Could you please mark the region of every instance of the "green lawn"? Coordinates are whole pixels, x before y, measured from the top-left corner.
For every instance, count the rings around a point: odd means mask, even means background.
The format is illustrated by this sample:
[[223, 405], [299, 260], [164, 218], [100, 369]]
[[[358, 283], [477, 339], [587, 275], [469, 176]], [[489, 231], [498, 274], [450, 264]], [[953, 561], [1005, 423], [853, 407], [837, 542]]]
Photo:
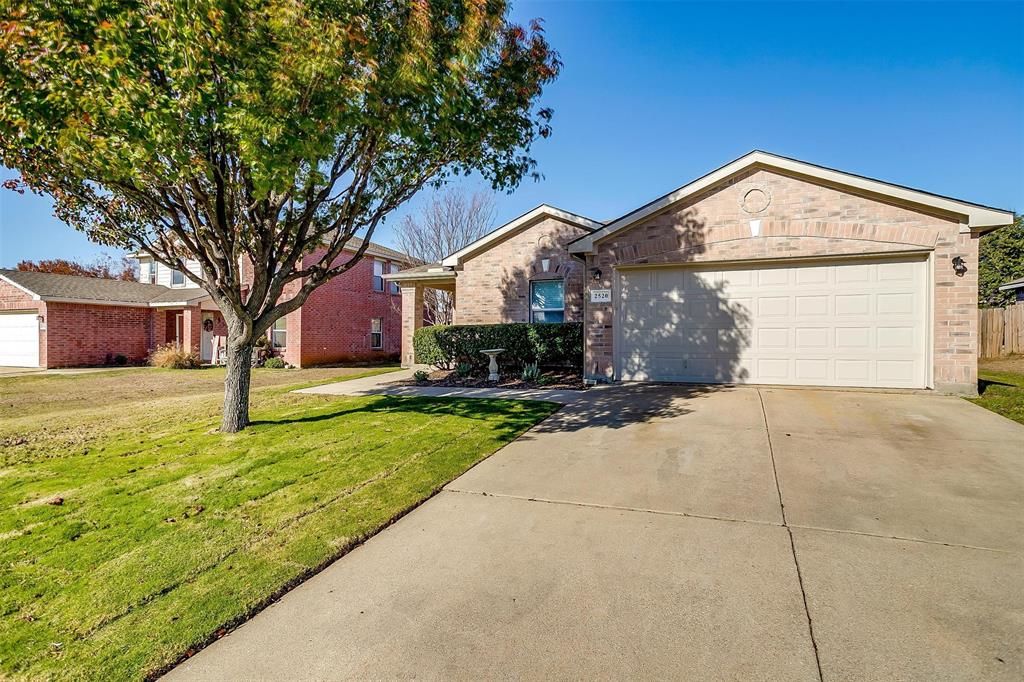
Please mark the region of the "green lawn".
[[[132, 370], [111, 381], [112, 374], [0, 378], [0, 595], [0, 678], [121, 679], [150, 675], [261, 608], [283, 591], [330, 562], [555, 410], [551, 403], [377, 397], [345, 398], [291, 394], [281, 387], [263, 387], [253, 391], [253, 426], [238, 435], [215, 432], [220, 396], [204, 383], [218, 378], [205, 372]], [[341, 370], [321, 376], [301, 370], [289, 375], [259, 375], [257, 384], [289, 376], [295, 383], [320, 382], [346, 374]], [[139, 385], [164, 386], [148, 397], [139, 395]]]
[[979, 366], [979, 397], [971, 400], [977, 404], [1020, 423], [1024, 424], [1024, 358], [1017, 356], [984, 362]]

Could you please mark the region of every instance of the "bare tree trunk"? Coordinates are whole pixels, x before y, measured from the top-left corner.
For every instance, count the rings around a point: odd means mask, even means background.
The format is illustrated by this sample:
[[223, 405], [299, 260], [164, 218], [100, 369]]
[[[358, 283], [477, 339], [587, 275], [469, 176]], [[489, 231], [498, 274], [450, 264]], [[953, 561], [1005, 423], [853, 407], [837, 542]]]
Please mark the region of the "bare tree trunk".
[[251, 341], [245, 345], [237, 346], [229, 342], [227, 348], [227, 370], [225, 378], [225, 391], [221, 432], [234, 433], [243, 430], [249, 423], [249, 401], [251, 370], [251, 360], [254, 347]]

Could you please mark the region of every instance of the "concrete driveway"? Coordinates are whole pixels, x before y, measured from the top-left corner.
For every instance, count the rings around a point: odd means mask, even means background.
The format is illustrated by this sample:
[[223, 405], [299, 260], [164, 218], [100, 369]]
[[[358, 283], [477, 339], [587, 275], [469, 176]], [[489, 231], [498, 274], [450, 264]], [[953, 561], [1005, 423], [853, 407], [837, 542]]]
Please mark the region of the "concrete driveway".
[[925, 395], [763, 388], [623, 387], [592, 391], [449, 485], [446, 490], [170, 674], [171, 679], [505, 678], [879, 680], [1024, 678], [1024, 427], [959, 399]]

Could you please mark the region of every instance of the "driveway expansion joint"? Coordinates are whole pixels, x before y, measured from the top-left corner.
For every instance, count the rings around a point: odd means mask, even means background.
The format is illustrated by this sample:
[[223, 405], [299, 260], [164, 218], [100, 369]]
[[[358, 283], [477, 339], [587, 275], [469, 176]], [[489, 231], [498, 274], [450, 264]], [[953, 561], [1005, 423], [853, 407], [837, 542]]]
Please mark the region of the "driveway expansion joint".
[[488, 497], [494, 497], [546, 504], [571, 506], [616, 511], [622, 511], [700, 519], [733, 523], [746, 523], [765, 526], [784, 527], [779, 522], [742, 519], [709, 515], [697, 514], [688, 512], [632, 507], [566, 500], [553, 499], [479, 491], [467, 490], [445, 487], [442, 491], [447, 492]]
[[809, 634], [814, 654], [819, 681], [824, 680], [821, 664], [819, 650], [814, 630], [813, 621], [810, 613], [804, 581], [795, 546], [795, 542], [791, 528], [788, 524], [785, 512], [785, 507], [778, 476], [770, 429], [761, 391], [758, 387], [757, 394], [761, 409], [771, 462], [775, 486], [778, 497], [782, 519], [782, 524], [786, 529], [789, 540], [791, 552], [796, 572]]

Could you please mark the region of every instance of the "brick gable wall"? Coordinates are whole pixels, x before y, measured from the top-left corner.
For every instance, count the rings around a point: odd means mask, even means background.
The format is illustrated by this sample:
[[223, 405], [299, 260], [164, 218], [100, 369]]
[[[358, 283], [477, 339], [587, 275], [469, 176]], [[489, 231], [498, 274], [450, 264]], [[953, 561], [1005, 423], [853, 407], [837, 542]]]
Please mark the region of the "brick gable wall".
[[[583, 262], [569, 255], [566, 249], [567, 243], [583, 235], [586, 231], [553, 218], [547, 217], [484, 252], [465, 261], [462, 271], [458, 273], [455, 318], [455, 324], [483, 324], [509, 322], [526, 322], [530, 320], [529, 301], [531, 281], [561, 279], [565, 282], [565, 321], [578, 321], [582, 319], [583, 310], [582, 301], [584, 270]], [[543, 269], [543, 259], [549, 260], [547, 271]]]
[[[588, 256], [588, 267], [600, 268], [604, 277], [591, 288], [614, 288], [614, 266], [685, 263], [923, 251], [934, 253], [934, 382], [936, 387], [971, 392], [977, 380], [977, 238], [961, 231], [961, 225], [953, 220], [828, 187], [803, 179], [763, 169], [752, 169], [600, 243], [596, 256]], [[587, 304], [585, 370], [592, 376], [610, 377], [613, 373], [614, 304]], [[758, 212], [756, 203], [743, 209], [745, 198], [754, 189], [771, 197], [768, 206]], [[964, 276], [955, 276], [950, 260], [959, 255], [965, 259], [969, 269]], [[749, 220], [761, 220], [759, 237], [751, 236]]]

